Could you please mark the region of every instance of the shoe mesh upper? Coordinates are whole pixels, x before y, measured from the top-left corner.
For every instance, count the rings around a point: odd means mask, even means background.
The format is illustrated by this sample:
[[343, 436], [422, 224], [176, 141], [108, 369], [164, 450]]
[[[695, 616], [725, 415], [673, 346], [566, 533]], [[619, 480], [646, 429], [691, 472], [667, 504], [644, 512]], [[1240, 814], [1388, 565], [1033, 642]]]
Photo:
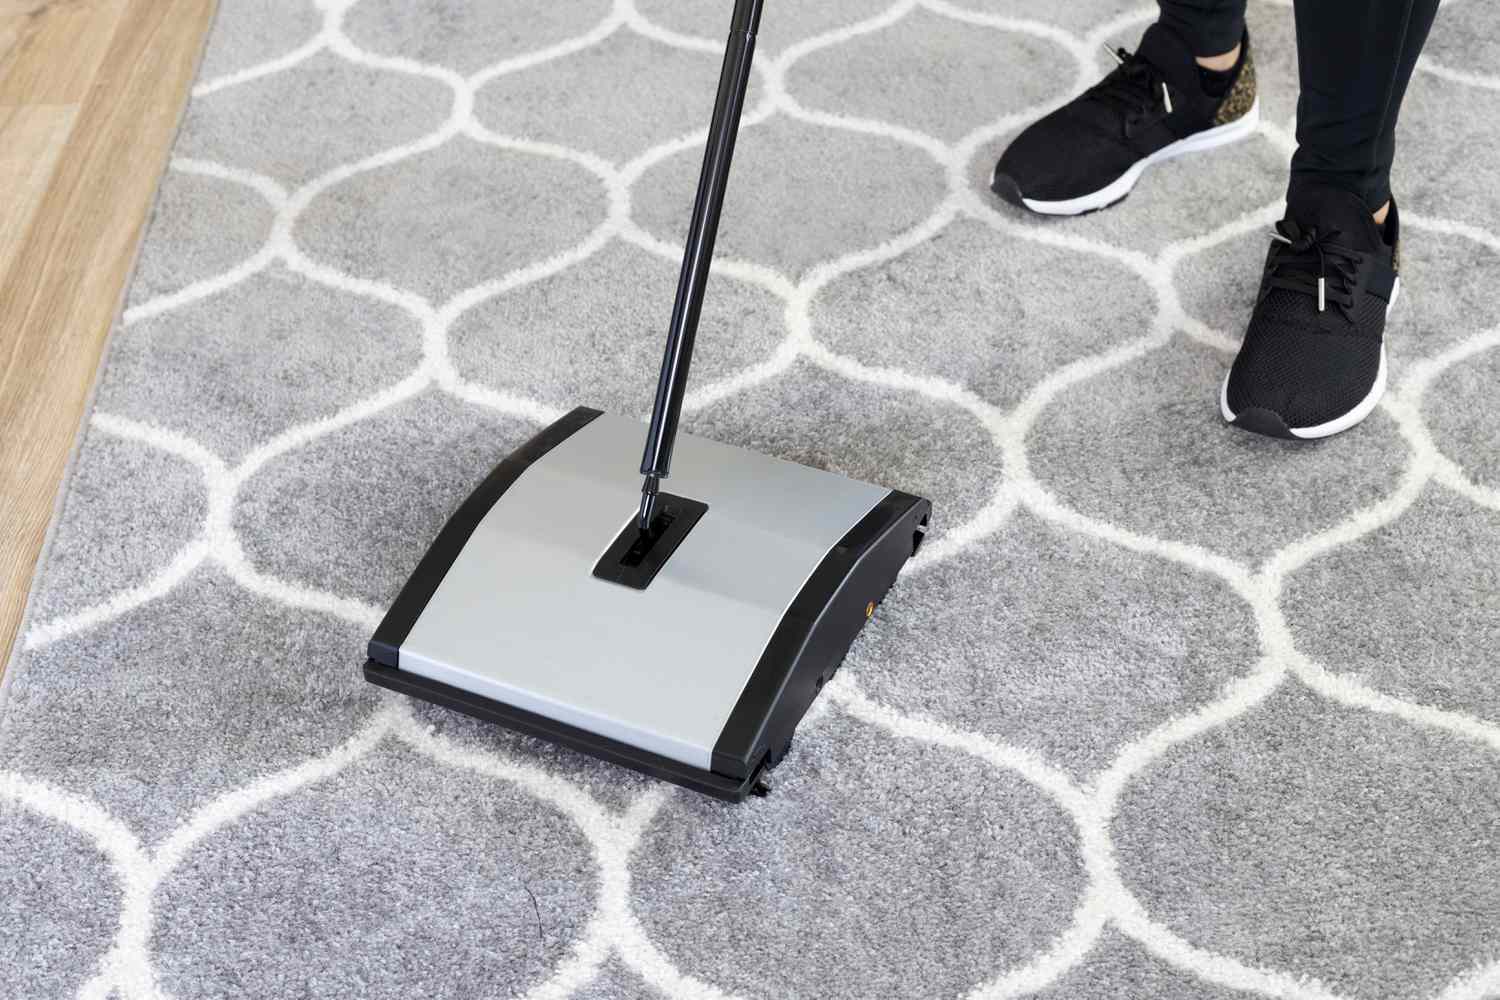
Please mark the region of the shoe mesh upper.
[[1253, 407], [1275, 411], [1290, 428], [1307, 428], [1338, 418], [1357, 406], [1371, 390], [1379, 370], [1385, 303], [1371, 294], [1357, 297], [1351, 323], [1333, 310], [1327, 331], [1322, 326], [1313, 298], [1274, 288], [1258, 305], [1231, 374], [1228, 389], [1228, 404], [1235, 414]]

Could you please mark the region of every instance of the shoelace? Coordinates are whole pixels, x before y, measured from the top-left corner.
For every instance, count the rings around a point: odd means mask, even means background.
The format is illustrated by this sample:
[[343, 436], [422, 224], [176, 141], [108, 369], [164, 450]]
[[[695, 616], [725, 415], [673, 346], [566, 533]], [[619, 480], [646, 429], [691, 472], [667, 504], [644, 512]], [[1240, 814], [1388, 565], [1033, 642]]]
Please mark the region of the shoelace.
[[1135, 121], [1152, 110], [1156, 96], [1159, 92], [1164, 113], [1170, 115], [1174, 110], [1167, 83], [1154, 66], [1123, 48], [1110, 48], [1107, 44], [1104, 48], [1120, 65], [1092, 90], [1092, 96], [1126, 113], [1125, 131], [1128, 136]]
[[[1366, 254], [1335, 241], [1342, 234], [1336, 229], [1321, 234], [1315, 226], [1304, 231], [1294, 220], [1284, 219], [1277, 223], [1271, 237], [1276, 243], [1266, 265], [1264, 293], [1275, 287], [1316, 297], [1319, 312], [1325, 311], [1327, 302], [1332, 300], [1346, 318], [1352, 319], [1353, 293], [1359, 269]], [[1330, 276], [1335, 282], [1330, 293]]]

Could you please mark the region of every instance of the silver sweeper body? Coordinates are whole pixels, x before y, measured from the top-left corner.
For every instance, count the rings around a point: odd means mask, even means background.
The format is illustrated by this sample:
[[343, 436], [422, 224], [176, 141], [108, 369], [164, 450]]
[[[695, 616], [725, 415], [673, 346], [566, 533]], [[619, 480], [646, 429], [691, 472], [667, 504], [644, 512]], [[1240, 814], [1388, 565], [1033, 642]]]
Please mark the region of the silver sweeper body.
[[[366, 676], [371, 681], [730, 800], [766, 790], [764, 773], [784, 756], [795, 727], [924, 536], [931, 510], [927, 500], [675, 431], [759, 14], [760, 0], [738, 0], [651, 426], [581, 407], [565, 416], [501, 462], [450, 519], [401, 592], [370, 642]], [[670, 493], [660, 491], [675, 449]], [[644, 437], [648, 447], [639, 467], [632, 458]]]
[[[794, 728], [926, 531], [929, 504], [912, 496], [686, 434], [678, 440], [673, 488], [706, 507], [643, 589], [606, 577], [629, 553], [610, 557], [620, 539], [634, 539], [639, 475], [629, 456], [645, 430], [637, 421], [580, 408], [540, 435], [534, 454], [509, 457], [450, 521], [376, 632], [366, 673], [370, 680], [729, 799], [743, 799], [785, 752]], [[659, 516], [676, 517], [678, 497], [664, 494]]]

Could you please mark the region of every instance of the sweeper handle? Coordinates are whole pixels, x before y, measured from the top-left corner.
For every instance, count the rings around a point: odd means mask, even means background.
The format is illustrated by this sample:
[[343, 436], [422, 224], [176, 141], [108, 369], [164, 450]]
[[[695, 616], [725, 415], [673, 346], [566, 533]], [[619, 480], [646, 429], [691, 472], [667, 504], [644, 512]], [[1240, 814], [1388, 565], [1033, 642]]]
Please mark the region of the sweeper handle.
[[641, 468], [644, 480], [639, 517], [640, 530], [647, 532], [655, 516], [659, 481], [667, 477], [716, 235], [751, 68], [755, 40], [763, 0], [736, 0], [681, 270]]

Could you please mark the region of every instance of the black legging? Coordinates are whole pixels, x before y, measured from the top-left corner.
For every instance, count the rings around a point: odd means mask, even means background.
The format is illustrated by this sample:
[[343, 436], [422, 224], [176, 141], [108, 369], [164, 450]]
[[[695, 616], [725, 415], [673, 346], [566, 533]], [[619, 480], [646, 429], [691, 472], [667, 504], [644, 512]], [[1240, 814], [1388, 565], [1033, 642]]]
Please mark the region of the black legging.
[[[1394, 155], [1396, 123], [1406, 87], [1437, 10], [1440, 0], [1299, 0], [1294, 3], [1300, 84], [1296, 135], [1298, 147], [1292, 159], [1290, 188], [1310, 182], [1328, 184], [1357, 193], [1373, 211], [1390, 198], [1389, 174]], [[1217, 55], [1233, 49], [1243, 33], [1245, 0], [1159, 0], [1162, 21], [1184, 37], [1197, 55]]]

